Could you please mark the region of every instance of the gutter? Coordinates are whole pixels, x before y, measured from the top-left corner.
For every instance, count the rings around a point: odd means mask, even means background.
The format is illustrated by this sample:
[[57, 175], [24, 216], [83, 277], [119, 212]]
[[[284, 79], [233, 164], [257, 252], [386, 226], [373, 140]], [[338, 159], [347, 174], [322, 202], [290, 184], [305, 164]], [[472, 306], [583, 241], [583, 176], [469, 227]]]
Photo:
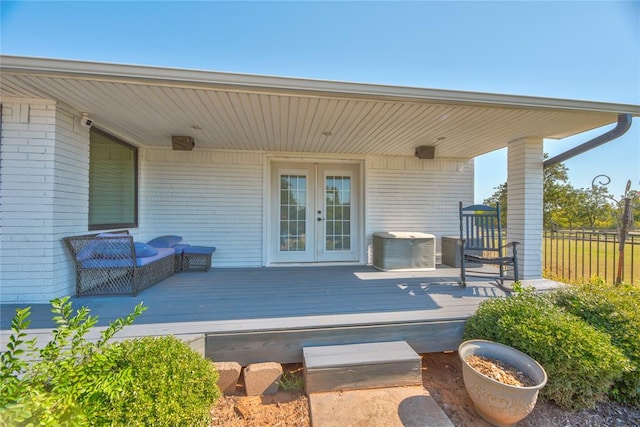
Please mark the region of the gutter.
[[589, 150], [618, 138], [626, 133], [630, 127], [632, 122], [632, 114], [618, 114], [618, 122], [615, 128], [580, 145], [575, 147], [544, 161], [543, 164], [543, 168], [547, 168], [583, 153]]

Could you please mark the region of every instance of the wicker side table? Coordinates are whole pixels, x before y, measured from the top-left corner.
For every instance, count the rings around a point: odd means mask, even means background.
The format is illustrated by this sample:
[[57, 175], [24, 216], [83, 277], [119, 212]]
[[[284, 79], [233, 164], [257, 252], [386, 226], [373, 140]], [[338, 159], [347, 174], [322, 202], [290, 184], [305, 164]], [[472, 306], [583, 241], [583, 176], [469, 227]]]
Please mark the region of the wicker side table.
[[182, 254], [182, 271], [210, 271], [212, 255], [216, 248], [215, 247], [197, 246], [190, 246], [185, 248]]
[[175, 252], [174, 263], [174, 272], [178, 272], [182, 271], [183, 267], [183, 253], [185, 249], [191, 246], [190, 244], [180, 244], [180, 243], [173, 246], [171, 247], [173, 248]]

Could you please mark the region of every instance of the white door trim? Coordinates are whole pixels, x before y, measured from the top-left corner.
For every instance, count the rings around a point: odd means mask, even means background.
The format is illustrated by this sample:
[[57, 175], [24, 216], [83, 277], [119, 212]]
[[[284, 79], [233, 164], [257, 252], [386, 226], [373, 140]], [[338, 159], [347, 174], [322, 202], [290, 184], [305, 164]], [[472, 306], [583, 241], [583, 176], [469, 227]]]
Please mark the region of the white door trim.
[[[291, 159], [273, 158], [267, 164], [267, 193], [265, 211], [267, 215], [265, 222], [265, 252], [266, 260], [265, 265], [310, 265], [344, 263], [362, 263], [363, 255], [363, 233], [364, 215], [363, 192], [363, 162], [359, 160], [342, 161], [328, 158], [316, 159]], [[309, 244], [314, 251], [313, 256], [302, 255], [283, 258], [279, 252], [280, 245], [279, 226], [280, 202], [279, 179], [281, 171], [290, 172], [299, 172], [305, 168], [312, 176], [307, 180], [313, 191], [322, 188], [313, 202], [307, 220], [308, 227], [314, 228], [310, 235], [313, 239]], [[317, 210], [314, 205], [321, 202], [324, 195], [324, 171], [334, 172], [339, 175], [340, 170], [348, 175], [352, 186], [351, 209], [351, 250], [340, 253], [324, 253], [319, 245], [322, 243], [315, 229], [319, 225], [324, 228], [324, 223], [317, 220]]]

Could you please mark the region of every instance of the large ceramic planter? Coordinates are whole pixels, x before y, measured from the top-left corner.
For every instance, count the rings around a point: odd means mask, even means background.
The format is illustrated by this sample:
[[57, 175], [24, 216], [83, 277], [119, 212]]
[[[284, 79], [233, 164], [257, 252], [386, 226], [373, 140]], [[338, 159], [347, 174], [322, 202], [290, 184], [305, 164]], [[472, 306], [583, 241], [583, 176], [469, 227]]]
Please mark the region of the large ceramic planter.
[[[528, 415], [533, 409], [536, 403], [539, 390], [543, 388], [547, 381], [547, 376], [542, 366], [529, 356], [511, 347], [486, 340], [470, 340], [462, 343], [458, 350], [462, 364], [464, 384], [476, 409], [483, 419], [499, 427], [513, 426]], [[525, 387], [519, 387], [502, 383], [486, 376], [473, 369], [465, 360], [469, 355], [475, 355], [495, 359], [513, 367], [524, 373], [535, 382], [535, 386]]]

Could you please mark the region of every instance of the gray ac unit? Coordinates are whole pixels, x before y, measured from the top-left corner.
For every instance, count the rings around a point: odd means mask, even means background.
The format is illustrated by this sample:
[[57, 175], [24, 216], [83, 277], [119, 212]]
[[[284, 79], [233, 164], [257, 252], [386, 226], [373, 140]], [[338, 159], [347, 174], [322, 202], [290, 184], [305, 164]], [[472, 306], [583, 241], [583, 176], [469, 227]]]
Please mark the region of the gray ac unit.
[[385, 271], [394, 270], [434, 270], [436, 265], [436, 259], [435, 236], [430, 234], [415, 232], [378, 232], [373, 234], [373, 266], [378, 269]]

